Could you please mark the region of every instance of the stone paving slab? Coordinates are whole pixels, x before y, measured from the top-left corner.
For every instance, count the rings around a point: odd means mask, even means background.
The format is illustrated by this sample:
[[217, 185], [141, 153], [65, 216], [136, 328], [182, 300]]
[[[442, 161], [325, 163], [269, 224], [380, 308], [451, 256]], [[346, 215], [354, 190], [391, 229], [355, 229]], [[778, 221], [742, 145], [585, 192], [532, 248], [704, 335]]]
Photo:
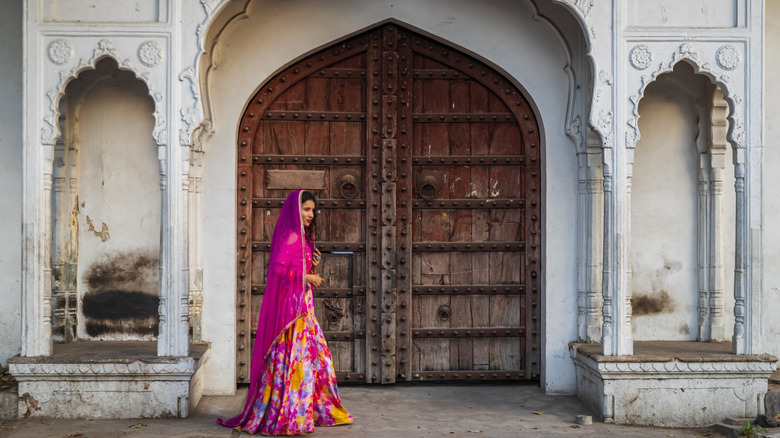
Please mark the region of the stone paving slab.
[[[472, 438], [537, 436], [604, 437], [724, 437], [713, 428], [693, 429], [676, 429], [611, 425], [595, 421], [592, 425], [580, 426], [575, 423], [577, 415], [593, 415], [575, 396], [547, 396], [534, 384], [521, 383], [483, 384], [462, 384], [410, 384], [387, 386], [342, 386], [340, 390], [343, 402], [357, 420], [351, 425], [317, 428], [314, 437], [460, 437]], [[205, 396], [190, 419], [95, 420], [67, 420], [42, 418], [11, 420], [0, 423], [0, 437], [16, 438], [27, 437], [65, 437], [69, 435], [81, 437], [221, 437], [250, 436], [215, 425], [215, 417], [236, 415], [243, 403], [246, 391], [242, 390], [234, 396]]]

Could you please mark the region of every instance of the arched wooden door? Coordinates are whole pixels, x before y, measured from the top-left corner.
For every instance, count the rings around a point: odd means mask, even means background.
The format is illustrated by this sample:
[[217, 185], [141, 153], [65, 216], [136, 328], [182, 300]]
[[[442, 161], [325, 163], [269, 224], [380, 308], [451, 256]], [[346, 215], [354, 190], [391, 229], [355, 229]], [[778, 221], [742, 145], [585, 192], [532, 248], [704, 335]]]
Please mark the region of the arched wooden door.
[[539, 342], [540, 202], [540, 141], [536, 117], [523, 94], [499, 73], [470, 56], [393, 24], [386, 24], [298, 61], [261, 86], [242, 116], [238, 141], [238, 206], [237, 374], [239, 383], [248, 382], [250, 358], [265, 275], [270, 237], [283, 200], [291, 189], [303, 188], [314, 191], [318, 198], [319, 225], [318, 246], [325, 254], [321, 270], [328, 281], [315, 294], [316, 311], [332, 352], [339, 381], [379, 383], [420, 380], [506, 380], [538, 378], [540, 366]]

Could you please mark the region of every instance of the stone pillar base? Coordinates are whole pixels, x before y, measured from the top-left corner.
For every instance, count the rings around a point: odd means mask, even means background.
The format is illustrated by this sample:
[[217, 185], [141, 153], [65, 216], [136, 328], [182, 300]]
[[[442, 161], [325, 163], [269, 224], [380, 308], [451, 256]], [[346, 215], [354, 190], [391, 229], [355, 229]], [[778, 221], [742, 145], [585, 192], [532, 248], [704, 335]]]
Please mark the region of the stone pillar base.
[[202, 394], [201, 365], [207, 360], [209, 348], [206, 344], [191, 345], [191, 354], [187, 357], [157, 357], [155, 342], [79, 342], [67, 344], [56, 344], [53, 356], [37, 357], [14, 357], [9, 360], [10, 371], [18, 382], [19, 417], [38, 416], [61, 418], [92, 418], [112, 419], [135, 418], [187, 418], [197, 405]]
[[578, 397], [597, 413], [605, 423], [612, 423], [669, 427], [694, 427], [710, 425], [731, 417], [753, 418], [764, 413], [764, 397], [767, 392], [768, 379], [775, 370], [776, 357], [769, 355], [732, 355], [730, 343], [666, 342], [634, 342], [634, 356], [602, 356], [599, 344], [571, 344], [576, 369]]

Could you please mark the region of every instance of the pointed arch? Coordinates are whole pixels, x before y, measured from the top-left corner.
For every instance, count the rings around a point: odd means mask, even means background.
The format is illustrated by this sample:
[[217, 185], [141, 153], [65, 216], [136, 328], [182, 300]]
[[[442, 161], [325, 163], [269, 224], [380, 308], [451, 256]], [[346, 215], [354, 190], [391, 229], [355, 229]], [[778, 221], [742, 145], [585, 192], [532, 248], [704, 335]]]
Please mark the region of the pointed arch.
[[45, 108], [43, 119], [44, 123], [41, 129], [41, 142], [45, 145], [53, 145], [62, 134], [57, 121], [60, 115], [59, 108], [60, 99], [64, 96], [67, 85], [84, 71], [96, 68], [98, 62], [107, 57], [116, 60], [119, 69], [131, 72], [146, 85], [150, 96], [154, 102], [154, 110], [153, 115], [155, 123], [152, 135], [158, 146], [165, 146], [167, 142], [164, 96], [162, 92], [155, 91], [150, 80], [151, 75], [136, 68], [129, 59], [125, 59], [121, 57], [111, 41], [107, 39], [101, 39], [90, 58], [82, 57], [79, 63], [69, 71], [63, 70], [59, 72], [60, 79], [58, 85], [46, 92], [49, 102], [49, 106]]
[[641, 77], [641, 85], [637, 93], [628, 98], [632, 104], [630, 109], [631, 115], [627, 121], [628, 127], [626, 134], [626, 148], [634, 148], [640, 137], [638, 126], [639, 112], [639, 103], [648, 85], [656, 81], [661, 74], [671, 73], [679, 62], [686, 62], [692, 66], [695, 74], [700, 74], [708, 77], [713, 84], [723, 88], [723, 98], [729, 105], [730, 110], [728, 117], [731, 127], [728, 134], [728, 140], [737, 148], [745, 148], [745, 137], [743, 116], [741, 107], [742, 97], [731, 90], [729, 75], [717, 72], [708, 62], [703, 62], [703, 58], [690, 43], [682, 43], [669, 62], [661, 62], [656, 70]]

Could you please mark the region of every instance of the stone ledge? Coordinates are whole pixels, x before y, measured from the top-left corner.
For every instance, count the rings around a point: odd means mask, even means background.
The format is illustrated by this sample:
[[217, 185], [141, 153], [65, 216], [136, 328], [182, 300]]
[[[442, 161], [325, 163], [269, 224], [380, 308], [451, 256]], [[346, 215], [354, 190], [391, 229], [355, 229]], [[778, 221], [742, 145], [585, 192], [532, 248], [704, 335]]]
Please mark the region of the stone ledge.
[[761, 361], [755, 361], [749, 360], [725, 362], [718, 361], [708, 362], [703, 361], [687, 362], [676, 360], [671, 360], [662, 362], [654, 361], [642, 362], [636, 361], [628, 362], [622, 361], [610, 362], [604, 359], [598, 361], [583, 355], [576, 355], [575, 361], [596, 371], [605, 376], [609, 373], [611, 378], [619, 378], [623, 375], [628, 375], [632, 379], [656, 379], [680, 374], [691, 378], [698, 374], [710, 377], [720, 374], [730, 376], [735, 373], [769, 375], [774, 371], [777, 358], [771, 356]]
[[[764, 412], [764, 397], [767, 392], [767, 380], [775, 370], [776, 357], [770, 355], [732, 356], [729, 361], [722, 361], [723, 351], [702, 352], [696, 350], [714, 348], [710, 345], [702, 347], [693, 342], [661, 343], [650, 346], [637, 342], [634, 349], [641, 354], [628, 357], [612, 357], [600, 355], [600, 346], [591, 344], [584, 348], [579, 344], [571, 344], [577, 378], [577, 396], [598, 413], [604, 422], [611, 423], [673, 427], [697, 427], [717, 423], [728, 417], [755, 417]], [[715, 350], [730, 349], [730, 345], [715, 345]], [[664, 344], [670, 345], [670, 352], [658, 351]], [[687, 350], [687, 355], [679, 354], [681, 349]]]
[[623, 363], [668, 362], [675, 361], [688, 363], [695, 362], [777, 362], [777, 358], [769, 354], [747, 355], [736, 355], [731, 352], [731, 342], [716, 343], [685, 341], [636, 341], [634, 345], [634, 354], [629, 356], [605, 356], [601, 354], [601, 344], [569, 343], [570, 350], [575, 351], [579, 354], [590, 358], [596, 362]]
[[207, 344], [191, 345], [191, 355], [184, 357], [156, 357], [156, 342], [82, 342], [70, 344], [57, 344], [53, 356], [37, 357], [16, 357], [9, 359], [9, 365], [12, 373], [19, 383], [19, 416], [41, 416], [61, 418], [129, 418], [188, 417], [197, 404], [202, 393], [201, 365], [208, 359], [209, 348]]

